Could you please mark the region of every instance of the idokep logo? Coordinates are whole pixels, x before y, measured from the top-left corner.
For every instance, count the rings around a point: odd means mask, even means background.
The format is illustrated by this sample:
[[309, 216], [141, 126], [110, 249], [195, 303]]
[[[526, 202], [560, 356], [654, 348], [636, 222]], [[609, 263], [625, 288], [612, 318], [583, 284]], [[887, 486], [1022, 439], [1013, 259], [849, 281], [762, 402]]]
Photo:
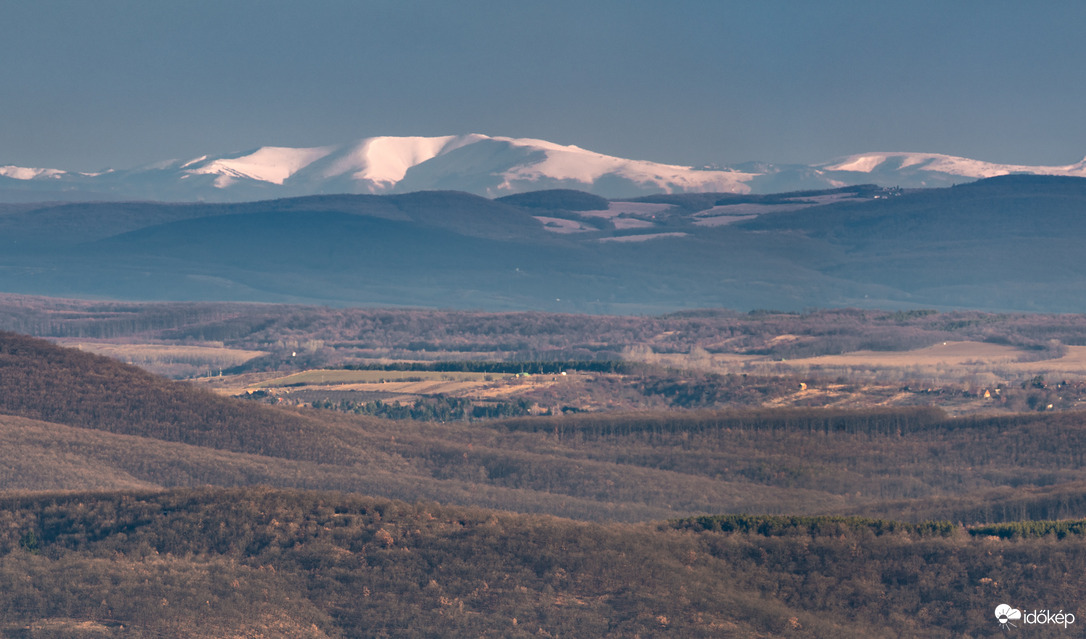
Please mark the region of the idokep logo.
[[1046, 625], [1050, 624], [1061, 625], [1066, 628], [1075, 622], [1075, 615], [1071, 613], [1065, 613], [1062, 609], [1053, 614], [1050, 610], [1036, 610], [1026, 613], [1007, 604], [1000, 604], [995, 609], [994, 614], [1002, 630], [1019, 627], [1013, 622], [1018, 621], [1026, 625]]
[[1021, 611], [1013, 608], [1007, 604], [1000, 604], [995, 609], [994, 613], [1002, 629], [1006, 629], [1009, 627], [1018, 627], [1012, 622], [1021, 619], [1022, 615]]

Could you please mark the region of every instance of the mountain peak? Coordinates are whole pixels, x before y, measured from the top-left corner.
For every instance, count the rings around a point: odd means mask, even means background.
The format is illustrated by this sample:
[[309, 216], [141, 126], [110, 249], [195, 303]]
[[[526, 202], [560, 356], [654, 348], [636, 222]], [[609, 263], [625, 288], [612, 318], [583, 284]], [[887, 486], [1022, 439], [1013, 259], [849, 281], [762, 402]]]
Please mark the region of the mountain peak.
[[392, 187], [404, 178], [408, 170], [422, 163], [461, 147], [478, 141], [487, 137], [475, 134], [460, 136], [422, 137], [403, 137], [383, 136], [364, 139], [346, 148], [332, 165], [322, 174], [326, 177], [337, 177], [349, 173], [353, 180], [373, 183], [376, 191]]
[[204, 157], [181, 166], [181, 178], [200, 175], [215, 176], [211, 186], [223, 192], [244, 191], [246, 186], [264, 188], [270, 185], [288, 187], [283, 195], [301, 195], [307, 190], [319, 192], [332, 183], [335, 190], [358, 193], [384, 193], [428, 189], [455, 188], [491, 197], [549, 188], [578, 188], [590, 191], [606, 190], [605, 195], [628, 196], [662, 192], [713, 191], [745, 193], [751, 190], [746, 183], [756, 175], [728, 169], [708, 170], [620, 158], [544, 140], [467, 134], [435, 137], [407, 136], [376, 136], [344, 145], [303, 148], [266, 146], [246, 153], [215, 158]]
[[918, 171], [977, 179], [987, 178], [1010, 174], [1057, 175], [1080, 177], [1086, 177], [1086, 160], [1073, 164], [1061, 166], [1037, 166], [1002, 164], [949, 155], [928, 153], [888, 152], [876, 152], [853, 155], [818, 166], [823, 170], [830, 171], [868, 173], [902, 172], [908, 170], [914, 173]]
[[459, 190], [491, 198], [547, 189], [576, 189], [609, 198], [630, 198], [654, 194], [710, 192], [743, 194], [825, 189], [867, 183], [907, 187], [934, 187], [1009, 174], [1057, 175], [1086, 177], [1086, 160], [1065, 166], [1034, 166], [1001, 164], [935, 153], [891, 152], [862, 153], [811, 166], [750, 163], [732, 166], [694, 167], [623, 158], [540, 139], [469, 134], [440, 136], [375, 136], [337, 145], [306, 147], [264, 146], [246, 152], [216, 156], [204, 155], [188, 161], [170, 160], [135, 169], [94, 174], [10, 165], [0, 167], [0, 200], [21, 201], [32, 199], [148, 199], [166, 201], [237, 201], [336, 193], [378, 194], [430, 190]]
[[193, 168], [186, 169], [187, 173], [197, 175], [202, 174], [218, 176], [214, 183], [217, 188], [227, 188], [237, 179], [249, 179], [281, 185], [296, 172], [332, 152], [335, 147], [296, 148], [266, 146], [238, 157], [206, 160]]
[[58, 178], [67, 172], [58, 169], [40, 168], [22, 167], [11, 165], [0, 166], [0, 176], [6, 177], [19, 180], [28, 180], [48, 178]]

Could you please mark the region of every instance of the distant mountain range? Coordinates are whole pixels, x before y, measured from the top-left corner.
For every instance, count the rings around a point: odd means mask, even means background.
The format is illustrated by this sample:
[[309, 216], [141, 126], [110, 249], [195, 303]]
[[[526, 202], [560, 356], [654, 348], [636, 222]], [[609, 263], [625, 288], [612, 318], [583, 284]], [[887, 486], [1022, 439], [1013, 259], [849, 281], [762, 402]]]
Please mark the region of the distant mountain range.
[[454, 190], [382, 195], [327, 195], [241, 203], [11, 203], [0, 205], [0, 291], [61, 297], [143, 300], [217, 300], [605, 313], [653, 313], [688, 308], [725, 307], [738, 310], [854, 307], [1086, 312], [1086, 178], [1008, 175], [944, 188], [911, 190], [870, 185], [766, 195], [723, 193], [666, 194], [610, 200], [583, 191], [551, 190], [487, 198]]
[[134, 169], [84, 173], [44, 167], [0, 166], [0, 202], [128, 200], [231, 202], [325, 194], [382, 194], [434, 190], [453, 190], [491, 197], [548, 189], [575, 189], [610, 198], [627, 198], [656, 193], [712, 192], [746, 194], [834, 188], [866, 183], [907, 188], [937, 187], [1007, 174], [1026, 174], [1086, 177], [1086, 160], [1068, 166], [1027, 166], [996, 164], [945, 155], [918, 153], [865, 153], [811, 166], [749, 163], [732, 166], [695, 168], [620, 158], [540, 140], [473, 134], [437, 137], [372, 137], [341, 145], [300, 148], [268, 146], [240, 153], [166, 161]]

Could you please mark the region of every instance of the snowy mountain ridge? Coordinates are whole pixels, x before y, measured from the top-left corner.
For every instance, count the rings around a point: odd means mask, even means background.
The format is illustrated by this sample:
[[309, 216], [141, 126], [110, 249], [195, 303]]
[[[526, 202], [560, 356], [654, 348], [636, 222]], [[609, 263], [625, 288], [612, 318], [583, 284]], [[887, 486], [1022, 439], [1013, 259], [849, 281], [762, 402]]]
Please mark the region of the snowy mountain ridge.
[[913, 169], [977, 179], [988, 178], [1011, 174], [1056, 175], [1079, 177], [1086, 177], [1086, 159], [1074, 164], [1062, 166], [1036, 166], [1000, 164], [941, 154], [922, 153], [884, 152], [852, 155], [835, 161], [818, 166], [824, 171], [872, 173]]
[[761, 193], [828, 188], [867, 183], [910, 188], [946, 186], [958, 182], [1016, 173], [1086, 177], [1086, 160], [1066, 166], [1034, 166], [999, 164], [940, 154], [892, 152], [863, 153], [812, 166], [760, 163], [705, 169], [621, 158], [537, 139], [468, 134], [436, 137], [384, 136], [365, 138], [347, 144], [300, 148], [269, 145], [243, 153], [200, 157], [185, 161], [173, 160], [135, 169], [86, 174], [57, 169], [0, 166], [0, 199], [32, 199], [37, 193], [58, 199], [149, 199], [167, 201], [233, 201], [334, 193], [394, 193], [425, 190], [457, 190], [493, 197], [553, 188], [574, 188], [610, 198], [626, 198], [657, 193], [700, 192]]

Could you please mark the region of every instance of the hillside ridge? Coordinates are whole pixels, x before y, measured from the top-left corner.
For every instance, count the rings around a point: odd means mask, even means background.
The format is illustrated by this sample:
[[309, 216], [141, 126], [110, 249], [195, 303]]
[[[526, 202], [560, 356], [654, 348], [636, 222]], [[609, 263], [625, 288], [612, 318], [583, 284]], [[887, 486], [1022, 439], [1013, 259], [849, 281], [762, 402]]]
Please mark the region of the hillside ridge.
[[141, 300], [193, 300], [571, 312], [601, 314], [656, 313], [707, 307], [795, 310], [832, 307], [970, 309], [989, 311], [1086, 312], [1086, 273], [1077, 267], [1085, 237], [1086, 178], [1054, 176], [1001, 176], [951, 188], [901, 189], [870, 185], [772, 194], [686, 193], [606, 200], [579, 190], [552, 189], [493, 200], [457, 191], [426, 191], [388, 195], [325, 195], [230, 204], [97, 203], [0, 206], [0, 290], [20, 294]]

